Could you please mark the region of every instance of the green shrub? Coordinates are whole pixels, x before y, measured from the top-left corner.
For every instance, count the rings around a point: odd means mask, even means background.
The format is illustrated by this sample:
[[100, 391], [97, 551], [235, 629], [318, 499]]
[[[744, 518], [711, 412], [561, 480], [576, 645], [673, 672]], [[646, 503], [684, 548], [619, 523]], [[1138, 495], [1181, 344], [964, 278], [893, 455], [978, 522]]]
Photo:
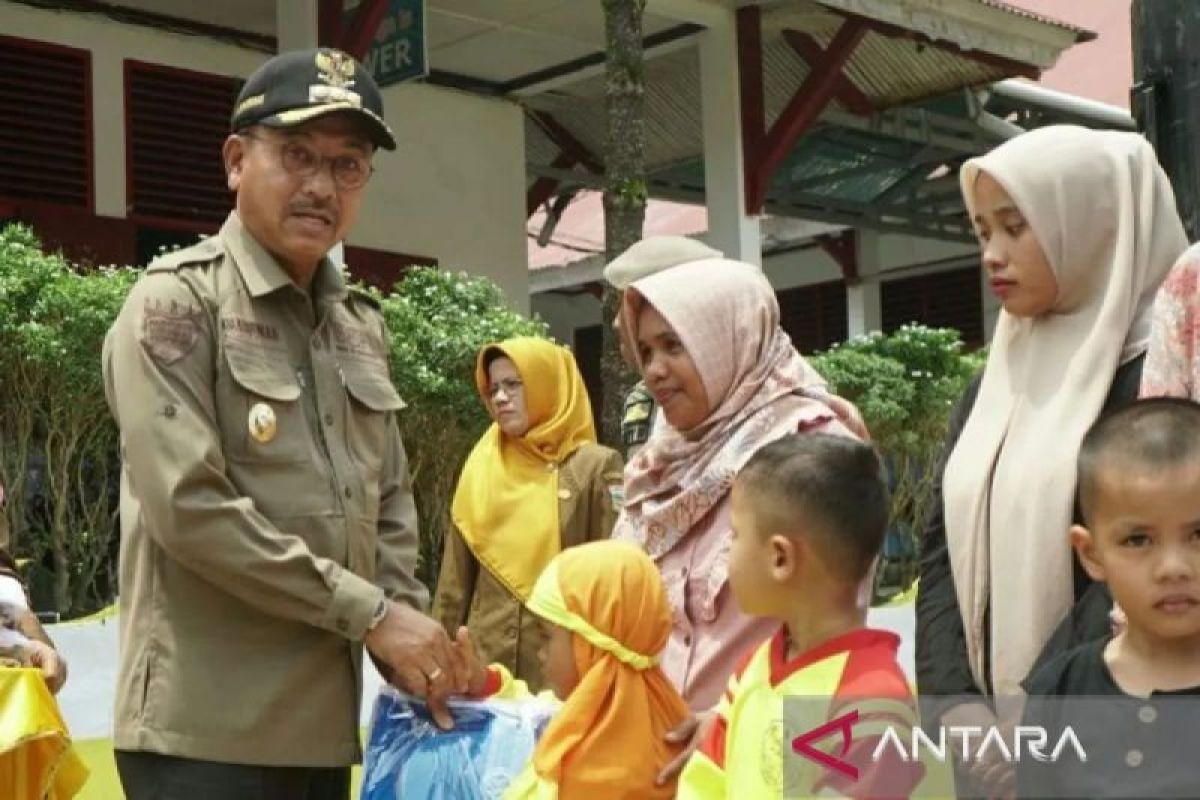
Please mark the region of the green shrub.
[[485, 345], [516, 336], [549, 337], [547, 324], [523, 317], [509, 308], [501, 290], [489, 280], [427, 268], [412, 269], [390, 295], [380, 298], [391, 339], [391, 365], [393, 380], [408, 408], [399, 415], [414, 482], [414, 490], [421, 526], [420, 578], [432, 588], [436, 580], [444, 536], [450, 525], [449, 510], [457, 478], [467, 454], [489, 422], [475, 387], [474, 374], [477, 352]]
[[[829, 382], [832, 389], [858, 406], [889, 468], [892, 485], [892, 531], [911, 538], [912, 551], [916, 551], [928, 517], [937, 478], [936, 469], [945, 436], [949, 413], [974, 375], [983, 368], [984, 352], [965, 353], [959, 332], [910, 324], [889, 335], [877, 332], [849, 340], [811, 358], [811, 363]], [[915, 564], [906, 565], [909, 579], [915, 574]]]
[[20, 556], [50, 568], [52, 603], [62, 613], [91, 610], [107, 601], [116, 584], [111, 554], [115, 544], [115, 493], [118, 471], [116, 431], [107, 411], [100, 368], [103, 337], [137, 276], [131, 270], [101, 269], [78, 273], [59, 255], [42, 253], [35, 235], [23, 226], [10, 226], [0, 231], [0, 369], [4, 390], [0, 394], [0, 478], [7, 490], [13, 549]]

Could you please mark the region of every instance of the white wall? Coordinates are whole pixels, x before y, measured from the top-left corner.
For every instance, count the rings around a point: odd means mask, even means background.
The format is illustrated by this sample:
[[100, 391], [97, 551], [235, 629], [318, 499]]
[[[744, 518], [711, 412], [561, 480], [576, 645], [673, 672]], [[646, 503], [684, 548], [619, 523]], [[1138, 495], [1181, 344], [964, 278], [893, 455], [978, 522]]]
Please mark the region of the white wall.
[[399, 141], [395, 154], [384, 152], [376, 157], [377, 171], [369, 187], [366, 218], [361, 219], [351, 243], [437, 257], [442, 267], [486, 276], [498, 282], [519, 311], [529, 311], [529, 286], [525, 224], [524, 130], [522, 113], [517, 104], [419, 84], [389, 87], [383, 92], [387, 118]]
[[[442, 267], [492, 277], [503, 287], [515, 308], [526, 312], [529, 306], [524, 224], [524, 144], [521, 110], [512, 103], [416, 84], [390, 87], [384, 91], [386, 115], [400, 142], [396, 153], [382, 152], [351, 244], [437, 258]], [[268, 56], [205, 37], [169, 33], [142, 26], [122, 25], [100, 14], [52, 11], [0, 1], [0, 34], [91, 50], [92, 54], [96, 213], [101, 216], [126, 217], [126, 183], [123, 64], [125, 58], [232, 77], [246, 77]]]
[[588, 293], [570, 294], [549, 292], [535, 295], [531, 298], [532, 312], [549, 324], [551, 333], [555, 340], [569, 347], [574, 347], [574, 334], [577, 329], [590, 327], [601, 324], [601, 302]]

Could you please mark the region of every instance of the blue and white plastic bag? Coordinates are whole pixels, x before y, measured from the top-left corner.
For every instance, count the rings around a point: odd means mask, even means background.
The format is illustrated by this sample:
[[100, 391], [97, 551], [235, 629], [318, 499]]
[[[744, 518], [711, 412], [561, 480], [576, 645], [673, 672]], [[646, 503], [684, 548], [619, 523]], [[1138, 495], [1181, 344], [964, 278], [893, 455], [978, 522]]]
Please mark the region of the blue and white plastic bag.
[[452, 731], [442, 731], [434, 723], [425, 702], [387, 686], [376, 699], [367, 748], [361, 800], [497, 800], [530, 760], [536, 742], [555, 711], [554, 705], [536, 699], [512, 700], [452, 700], [449, 707], [456, 723]]

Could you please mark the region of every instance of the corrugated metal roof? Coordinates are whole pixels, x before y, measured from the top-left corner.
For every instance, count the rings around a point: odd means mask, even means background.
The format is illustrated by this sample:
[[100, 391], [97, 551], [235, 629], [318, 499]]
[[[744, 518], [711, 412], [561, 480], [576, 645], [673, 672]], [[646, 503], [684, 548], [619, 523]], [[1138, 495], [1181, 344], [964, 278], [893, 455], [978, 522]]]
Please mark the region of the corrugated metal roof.
[[[893, 204], [924, 178], [932, 167], [922, 150], [934, 150], [934, 162], [950, 158], [951, 152], [918, 134], [905, 140], [870, 130], [854, 130], [861, 118], [854, 118], [856, 125], [818, 123], [799, 140], [772, 179], [767, 208], [817, 209], [831, 222], [843, 222], [880, 201], [880, 213], [897, 214], [905, 210]], [[974, 57], [972, 53], [871, 30], [863, 37], [843, 72], [878, 111], [909, 107], [943, 96], [949, 101], [935, 110], [951, 123], [977, 129], [967, 117], [960, 90], [995, 82], [1011, 76], [1019, 66], [1005, 67], [1003, 60]], [[694, 47], [653, 58], [646, 63], [646, 167], [655, 185], [697, 190], [703, 189], [703, 145], [698, 51]], [[774, 7], [763, 15], [763, 89], [767, 130], [809, 77], [809, 66], [783, 37], [786, 29], [807, 34], [826, 49], [847, 17], [812, 0]], [[601, 161], [606, 131], [605, 76], [597, 75], [562, 89], [526, 99], [530, 105], [549, 112]], [[527, 153], [530, 164], [548, 166], [559, 156], [559, 149], [536, 123], [527, 124]], [[1069, 27], [993, 0], [976, 0], [983, 5], [1016, 13], [1042, 23]], [[936, 210], [913, 211], [909, 216], [946, 231]]]
[[1076, 35], [1076, 41], [1081, 43], [1091, 41], [1097, 38], [1096, 33], [1070, 23], [1052, 18], [1037, 12], [998, 0], [976, 0], [982, 5], [998, 9], [1018, 16], [1036, 21], [1040, 23], [1052, 25], [1070, 31]]

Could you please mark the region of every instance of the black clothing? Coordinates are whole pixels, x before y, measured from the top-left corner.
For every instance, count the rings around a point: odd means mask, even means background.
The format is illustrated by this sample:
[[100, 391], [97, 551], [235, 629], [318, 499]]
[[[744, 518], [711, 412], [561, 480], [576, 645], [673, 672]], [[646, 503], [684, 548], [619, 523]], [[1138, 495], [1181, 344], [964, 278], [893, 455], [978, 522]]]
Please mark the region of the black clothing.
[[[941, 488], [945, 464], [966, 423], [975, 402], [981, 381], [981, 375], [973, 380], [951, 414], [947, 436], [938, 470], [939, 478], [932, 504], [932, 511], [923, 536], [916, 618], [916, 666], [918, 690], [926, 703], [936, 696], [983, 695], [972, 678], [967, 652], [964, 628], [950, 565]], [[1105, 635], [1110, 631], [1108, 617], [1112, 602], [1105, 586], [1093, 583], [1076, 561], [1074, 581], [1076, 603], [1069, 617], [1063, 620], [1044, 648], [1035, 665], [1043, 664], [1048, 659], [1077, 645]], [[1140, 386], [1143, 355], [1118, 368], [1101, 414], [1117, 409], [1136, 400]]]
[[127, 800], [292, 800], [348, 800], [350, 795], [350, 768], [273, 767], [222, 763], [182, 758], [143, 751], [118, 751], [114, 757]]
[[1116, 683], [1104, 660], [1104, 651], [1111, 637], [1103, 637], [1050, 659], [1032, 673], [1026, 684], [1029, 696], [1022, 724], [1044, 728], [1052, 748], [1069, 725], [1087, 757], [1082, 763], [1070, 746], [1064, 748], [1054, 763], [1025, 758], [1018, 763], [1018, 796], [1024, 798], [1041, 797], [1125, 798], [1184, 798], [1200, 796], [1200, 770], [1196, 766], [1195, 724], [1200, 711], [1200, 687], [1168, 692], [1153, 692], [1147, 699], [1127, 695]]

